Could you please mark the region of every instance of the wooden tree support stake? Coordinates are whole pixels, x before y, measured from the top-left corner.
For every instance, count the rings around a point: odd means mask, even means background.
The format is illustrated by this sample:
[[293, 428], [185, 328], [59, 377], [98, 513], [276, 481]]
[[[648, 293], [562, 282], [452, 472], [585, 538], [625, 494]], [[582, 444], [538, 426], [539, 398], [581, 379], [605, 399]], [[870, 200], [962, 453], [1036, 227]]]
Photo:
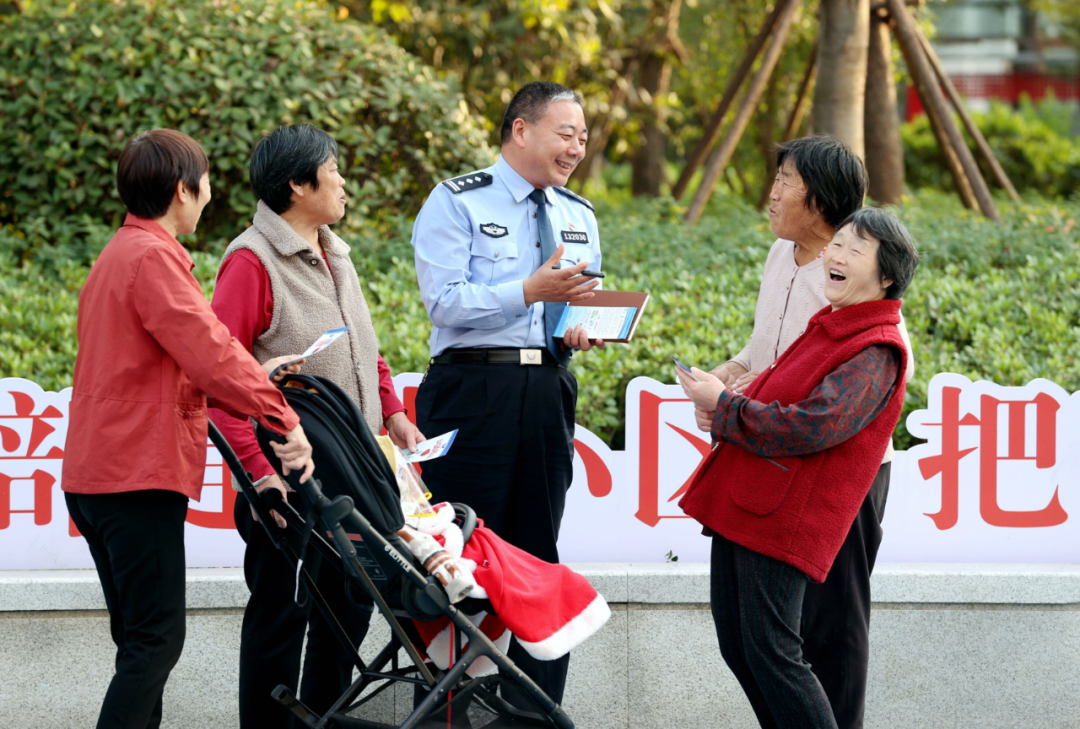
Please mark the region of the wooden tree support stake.
[[896, 26], [896, 37], [921, 100], [926, 109], [932, 125], [941, 130], [936, 134], [941, 148], [966, 205], [973, 208], [975, 202], [985, 216], [995, 221], [1000, 221], [1000, 216], [994, 204], [987, 185], [949, 110], [929, 61], [920, 41], [915, 21], [905, 7], [902, 0], [887, 0], [887, 6]]
[[782, 136], [782, 142], [787, 142], [794, 139], [805, 115], [809, 98], [809, 91], [813, 83], [817, 68], [817, 46], [816, 42], [810, 53], [809, 61], [797, 94], [797, 99], [793, 107]]
[[776, 25], [776, 21], [788, 0], [777, 0], [772, 10], [766, 18], [738, 67], [730, 78], [719, 103], [707, 124], [702, 137], [692, 151], [672, 191], [672, 196], [678, 201], [686, 191], [693, 176], [719, 138], [724, 119], [745, 79]]
[[778, 6], [782, 5], [782, 10], [777, 22], [775, 32], [764, 55], [760, 66], [750, 83], [729, 129], [706, 169], [701, 183], [686, 214], [686, 219], [692, 226], [700, 219], [706, 204], [724, 168], [729, 161], [759, 101], [766, 85], [777, 63], [801, 0], [779, 0]]
[[909, 59], [908, 47], [898, 43], [910, 74], [918, 96], [922, 104], [929, 121], [931, 129], [948, 169], [956, 184], [958, 193], [964, 206], [971, 210], [975, 210], [977, 205], [972, 188], [956, 153], [944, 132], [942, 124], [939, 119], [939, 111], [932, 106], [924, 90], [923, 81], [913, 61]]
[[[810, 53], [808, 62], [796, 96], [796, 100], [790, 110], [787, 121], [781, 133], [780, 143], [786, 143], [795, 138], [802, 123], [810, 99], [809, 92], [816, 74], [817, 62], [817, 48], [816, 43]], [[769, 153], [767, 176], [763, 179], [756, 206], [760, 211], [767, 207], [776, 172], [776, 163], [775, 149], [771, 149]]]
[[915, 28], [924, 51], [940, 83], [944, 88], [951, 102], [961, 119], [968, 133], [974, 141], [979, 151], [990, 167], [998, 184], [1007, 192], [1012, 200], [1019, 201], [1020, 197], [983, 135], [974, 122], [964, 105], [959, 93], [951, 80], [945, 72], [939, 58], [928, 40], [916, 23]]

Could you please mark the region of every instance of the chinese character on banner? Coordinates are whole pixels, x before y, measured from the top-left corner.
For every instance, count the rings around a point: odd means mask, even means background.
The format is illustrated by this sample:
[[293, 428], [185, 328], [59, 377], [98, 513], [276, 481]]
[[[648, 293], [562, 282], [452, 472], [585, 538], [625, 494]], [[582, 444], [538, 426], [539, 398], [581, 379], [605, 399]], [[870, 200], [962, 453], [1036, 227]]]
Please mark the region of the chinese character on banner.
[[70, 396], [67, 390], [62, 393], [47, 393], [32, 382], [14, 378], [4, 380], [0, 393], [0, 530], [6, 530], [14, 525], [20, 528], [46, 526], [53, 521], [53, 500], [62, 471], [63, 449], [67, 424], [67, 406]]
[[[1069, 517], [1060, 502], [1056, 467], [1059, 461], [1059, 413], [1069, 397], [1060, 387], [1042, 379], [1023, 387], [1004, 387], [985, 382], [974, 383], [957, 374], [935, 375], [929, 391], [929, 409], [912, 413], [907, 427], [914, 436], [928, 439], [929, 443], [912, 450], [919, 453], [918, 470], [925, 481], [940, 476], [941, 502], [939, 511], [927, 514], [941, 531], [955, 527], [960, 519], [961, 490], [964, 486], [963, 469], [975, 469], [980, 517], [987, 524], [997, 527], [1016, 528], [1053, 527], [1064, 523]], [[1048, 493], [1051, 488], [1053, 494], [1032, 505], [1032, 494]], [[1023, 504], [1029, 508], [1005, 508], [1002, 500]]]
[[[642, 388], [638, 397], [637, 426], [638, 495], [639, 505], [635, 517], [650, 527], [656, 526], [662, 519], [689, 519], [677, 506], [677, 502], [686, 491], [692, 473], [711, 448], [711, 439], [696, 428], [693, 407], [681, 392], [675, 397], [665, 397]], [[627, 443], [631, 443], [631, 435], [628, 428]], [[676, 388], [664, 387], [669, 391]], [[628, 390], [628, 402], [631, 395]]]
[[215, 446], [207, 439], [207, 455], [203, 486], [199, 502], [190, 502], [186, 519], [186, 523], [205, 528], [231, 530], [235, 528], [234, 507], [238, 495], [232, 486], [231, 475], [224, 465], [222, 456]]

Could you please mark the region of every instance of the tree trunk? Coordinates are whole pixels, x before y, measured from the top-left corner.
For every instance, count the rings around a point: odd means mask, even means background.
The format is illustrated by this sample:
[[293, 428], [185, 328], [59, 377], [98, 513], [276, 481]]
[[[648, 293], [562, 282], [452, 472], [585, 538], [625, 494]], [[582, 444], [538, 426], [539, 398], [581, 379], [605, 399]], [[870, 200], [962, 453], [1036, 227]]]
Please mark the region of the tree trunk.
[[864, 112], [870, 23], [870, 0], [821, 0], [818, 54], [818, 74], [813, 103], [813, 126], [816, 132], [831, 134], [840, 140], [855, 154], [863, 159], [865, 153], [863, 116]]
[[664, 111], [662, 97], [666, 96], [670, 87], [671, 66], [665, 55], [652, 53], [642, 59], [639, 85], [642, 90], [647, 92], [649, 106], [643, 120], [638, 147], [632, 161], [632, 194], [657, 197], [665, 180], [665, 154]]
[[678, 26], [682, 0], [670, 0], [667, 6], [657, 17], [656, 27], [664, 30], [655, 43], [645, 49], [641, 61], [639, 86], [648, 105], [644, 114], [638, 149], [632, 161], [631, 194], [658, 197], [666, 177], [665, 163], [666, 121], [666, 97], [669, 91], [672, 69], [670, 60], [678, 40]]
[[869, 181], [869, 196], [877, 202], [887, 204], [898, 204], [903, 194], [905, 179], [905, 174], [892, 55], [891, 36], [887, 21], [875, 12], [871, 21], [865, 104], [865, 160]]

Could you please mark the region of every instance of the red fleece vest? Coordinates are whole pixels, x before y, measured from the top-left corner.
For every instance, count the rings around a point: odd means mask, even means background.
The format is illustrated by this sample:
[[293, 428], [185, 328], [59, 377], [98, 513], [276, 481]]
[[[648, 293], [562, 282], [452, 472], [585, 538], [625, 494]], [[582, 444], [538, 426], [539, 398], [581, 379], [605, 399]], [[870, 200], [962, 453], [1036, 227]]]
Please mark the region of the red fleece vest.
[[907, 354], [898, 330], [900, 301], [883, 300], [848, 306], [834, 312], [828, 306], [811, 319], [805, 332], [749, 388], [745, 395], [761, 402], [777, 402], [785, 406], [806, 399], [828, 374], [868, 347], [879, 344], [892, 345], [902, 354], [896, 386], [885, 409], [859, 433], [837, 446], [807, 456], [766, 459], [732, 444], [721, 443], [703, 460], [680, 504], [684, 512], [719, 534], [747, 548], [785, 562], [806, 573], [815, 582], [823, 582], [873, 482], [901, 412], [904, 397]]

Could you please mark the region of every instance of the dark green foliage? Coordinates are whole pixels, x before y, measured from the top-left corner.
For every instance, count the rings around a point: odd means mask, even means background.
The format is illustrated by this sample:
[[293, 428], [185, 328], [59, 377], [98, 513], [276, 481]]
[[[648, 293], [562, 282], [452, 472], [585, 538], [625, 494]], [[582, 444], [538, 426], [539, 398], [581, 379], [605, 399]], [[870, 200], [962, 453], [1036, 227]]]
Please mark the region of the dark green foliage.
[[1, 246], [24, 260], [51, 245], [65, 245], [58, 255], [85, 262], [105, 241], [124, 213], [114, 185], [117, 158], [128, 138], [139, 131], [156, 127], [175, 127], [200, 141], [210, 157], [214, 198], [204, 213], [196, 247], [232, 238], [250, 219], [256, 203], [245, 178], [250, 152], [259, 135], [282, 124], [306, 122], [327, 130], [342, 147], [341, 169], [348, 182], [352, 210], [341, 229], [359, 228], [363, 221], [394, 213], [414, 214], [435, 182], [491, 161], [482, 133], [465, 112], [459, 94], [380, 30], [334, 14], [334, 7], [312, 0], [283, 3], [250, 0], [222, 3], [211, 0], [149, 0], [145, 2], [43, 0], [26, 4], [22, 15], [0, 16], [0, 227], [9, 231]]
[[[556, 2], [524, 2], [513, 0], [340, 0], [355, 17], [382, 27], [411, 52], [445, 76], [459, 80], [467, 102], [491, 132], [489, 139], [495, 145], [503, 112], [513, 93], [527, 81], [545, 79], [567, 84], [583, 95], [589, 124], [611, 105], [612, 136], [606, 148], [610, 161], [627, 161], [638, 147], [643, 116], [663, 108], [668, 160], [681, 162], [697, 142], [728, 81], [774, 3], [764, 0], [714, 0], [682, 3], [678, 31], [683, 57], [667, 52], [673, 70], [669, 93], [653, 98], [640, 87], [639, 67], [644, 56], [663, 46], [669, 0], [560, 0]], [[806, 3], [796, 18], [775, 73], [762, 98], [761, 109], [735, 153], [725, 184], [755, 203], [769, 172], [765, 157], [781, 134], [817, 34], [816, 3]], [[622, 74], [635, 89], [633, 102], [611, 101], [615, 82]], [[593, 141], [601, 138], [599, 127], [590, 130]], [[669, 181], [678, 177], [677, 167]]]
[[[1080, 390], [1080, 240], [1080, 202], [1052, 203], [1031, 200], [1019, 205], [1001, 203], [1004, 222], [999, 226], [963, 210], [952, 194], [920, 193], [898, 212], [914, 234], [924, 259], [905, 298], [904, 310], [914, 345], [917, 373], [906, 394], [905, 413], [926, 406], [927, 383], [933, 374], [948, 371], [1017, 386], [1043, 376], [1071, 391]], [[714, 196], [709, 212], [695, 228], [686, 227], [671, 200], [597, 200], [607, 287], [650, 291], [654, 297], [632, 343], [579, 355], [573, 367], [579, 381], [578, 421], [616, 447], [623, 448], [625, 386], [638, 375], [672, 382], [671, 353], [686, 363], [710, 369], [740, 349], [749, 338], [762, 266], [773, 240], [765, 217], [732, 197]], [[0, 254], [0, 377], [27, 377], [52, 390], [70, 385], [74, 362], [77, 297], [87, 268], [63, 262], [44, 271], [40, 265], [15, 267]], [[422, 371], [427, 362], [429, 324], [418, 293], [409, 241], [411, 221], [400, 216], [383, 236], [372, 232], [346, 234], [372, 310], [384, 357], [395, 372]], [[210, 296], [218, 259], [216, 253], [196, 252], [196, 274]], [[902, 421], [897, 431], [899, 448], [912, 444]]]
[[[1053, 197], [1066, 197], [1080, 190], [1080, 147], [1075, 140], [1058, 133], [1045, 121], [1056, 121], [1052, 117], [1044, 121], [1029, 103], [1018, 113], [1007, 105], [994, 103], [988, 113], [972, 113], [973, 119], [987, 140], [1010, 180], [1018, 190]], [[956, 190], [944, 162], [926, 116], [922, 115], [902, 126], [907, 182], [911, 188], [933, 187], [939, 189]], [[989, 185], [995, 187], [996, 183], [988, 166], [969, 140], [969, 144]], [[1063, 128], [1067, 124], [1055, 123], [1056, 127]]]

